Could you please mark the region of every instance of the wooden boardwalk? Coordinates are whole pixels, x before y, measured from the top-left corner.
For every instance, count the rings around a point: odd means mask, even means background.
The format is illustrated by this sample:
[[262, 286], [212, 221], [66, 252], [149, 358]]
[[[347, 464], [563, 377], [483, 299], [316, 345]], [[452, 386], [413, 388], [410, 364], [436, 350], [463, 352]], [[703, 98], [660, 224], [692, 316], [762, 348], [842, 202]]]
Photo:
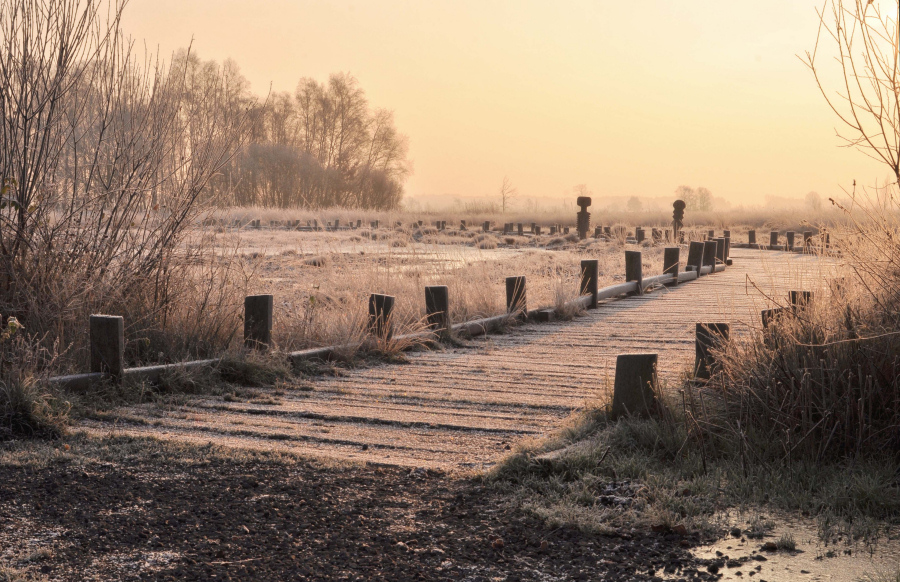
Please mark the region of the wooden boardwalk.
[[570, 322], [524, 325], [507, 334], [490, 336], [472, 342], [466, 347], [408, 354], [409, 363], [348, 371], [342, 376], [316, 379], [312, 390], [259, 390], [261, 398], [233, 403], [220, 397], [197, 399], [183, 405], [168, 407], [149, 405], [121, 409], [118, 422], [85, 421], [83, 428], [90, 433], [139, 435], [248, 448], [277, 449], [301, 454], [369, 462], [459, 470], [488, 468], [521, 440], [546, 435], [560, 427], [568, 416], [612, 383], [616, 356], [623, 353], [658, 352], [660, 379], [672, 385], [693, 366], [695, 322], [731, 321], [737, 334], [758, 322], [760, 310], [771, 305], [752, 283], [781, 299], [789, 289], [816, 289], [823, 275], [821, 262], [807, 255], [734, 249], [734, 265], [722, 273], [638, 297], [609, 302]]

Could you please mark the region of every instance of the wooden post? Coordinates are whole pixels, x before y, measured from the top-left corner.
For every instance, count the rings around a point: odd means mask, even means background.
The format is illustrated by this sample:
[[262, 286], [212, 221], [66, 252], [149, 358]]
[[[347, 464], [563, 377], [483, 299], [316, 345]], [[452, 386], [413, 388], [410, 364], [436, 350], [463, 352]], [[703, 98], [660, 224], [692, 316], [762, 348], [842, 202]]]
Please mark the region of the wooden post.
[[645, 231], [641, 228], [636, 228], [635, 231], [635, 238], [637, 242], [638, 243], [642, 243], [645, 239]]
[[811, 246], [811, 240], [813, 235], [812, 231], [804, 231], [803, 234], [803, 244], [804, 248], [807, 248]]
[[507, 312], [513, 314], [521, 313], [523, 316], [527, 316], [526, 276], [506, 277], [506, 292]]
[[487, 233], [490, 232], [490, 223], [489, 221], [485, 221], [483, 224], [483, 232]]
[[709, 379], [711, 375], [711, 369], [715, 366], [716, 362], [711, 350], [720, 349], [724, 342], [728, 342], [730, 327], [729, 323], [697, 323], [695, 334], [695, 362], [694, 373], [696, 378]]
[[551, 224], [549, 233], [551, 236], [556, 234], [557, 230], [557, 229], [556, 225], [552, 225]]
[[695, 271], [699, 274], [700, 270], [703, 265], [703, 258], [705, 246], [705, 242], [695, 241], [691, 241], [689, 247], [687, 263], [687, 269]]
[[787, 245], [786, 250], [791, 250], [794, 248], [795, 238], [795, 231], [787, 231], [786, 236], [787, 241]]
[[669, 274], [674, 275], [675, 279], [674, 281], [677, 285], [678, 279], [680, 256], [680, 247], [666, 247], [664, 250], [664, 257], [663, 274]]
[[810, 291], [790, 291], [789, 296], [791, 305], [797, 308], [807, 306], [811, 301], [814, 294]]
[[369, 301], [369, 321], [368, 326], [369, 332], [377, 338], [387, 340], [391, 338], [393, 334], [392, 312], [395, 304], [395, 297], [382, 294], [371, 294]]
[[656, 375], [658, 354], [624, 354], [617, 357], [611, 418], [616, 419], [629, 415], [634, 415], [644, 417], [650, 416], [657, 408], [657, 379]]
[[442, 337], [448, 336], [451, 326], [449, 312], [449, 290], [447, 286], [425, 286], [425, 301], [427, 322], [430, 328]]
[[599, 287], [599, 261], [594, 259], [581, 260], [581, 270], [580, 295], [590, 295], [592, 298], [588, 308], [593, 309], [597, 308], [598, 304], [598, 300], [597, 296]]
[[714, 239], [715, 237], [715, 230], [709, 230], [708, 233], [708, 240]]
[[769, 247], [772, 248], [777, 247], [779, 243], [779, 235], [778, 231], [771, 231], [770, 234], [770, 240]]
[[756, 244], [756, 231], [754, 230], [749, 230], [748, 233], [748, 242], [751, 246]]
[[716, 258], [718, 264], [725, 264], [726, 258], [726, 239], [721, 237], [714, 239], [717, 245], [716, 250]]
[[524, 234], [524, 227], [523, 223], [517, 223], [517, 232], [519, 236], [523, 236]]
[[710, 274], [714, 273], [718, 243], [715, 241], [705, 241], [704, 243], [703, 266], [712, 266], [713, 268], [710, 273]]
[[539, 225], [535, 225], [534, 228], [534, 234], [537, 235], [541, 235], [541, 231], [542, 227]]
[[625, 251], [625, 278], [626, 282], [637, 281], [637, 291], [630, 294], [635, 295], [641, 295], [643, 291], [642, 280], [642, 255], [640, 251]]
[[247, 347], [254, 349], [267, 349], [271, 342], [271, 334], [273, 318], [273, 295], [257, 295], [245, 297], [244, 308], [244, 342]]
[[91, 372], [105, 374], [113, 382], [118, 384], [122, 382], [124, 371], [124, 319], [120, 316], [98, 315], [90, 315], [89, 322], [90, 350], [90, 358]]

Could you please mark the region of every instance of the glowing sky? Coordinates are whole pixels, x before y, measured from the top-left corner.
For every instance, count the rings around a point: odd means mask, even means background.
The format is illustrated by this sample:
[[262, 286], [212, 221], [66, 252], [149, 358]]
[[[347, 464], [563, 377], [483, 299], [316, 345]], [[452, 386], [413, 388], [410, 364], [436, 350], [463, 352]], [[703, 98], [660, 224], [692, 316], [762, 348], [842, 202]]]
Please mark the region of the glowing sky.
[[813, 47], [819, 2], [811, 0], [758, 0], [748, 3], [717, 0], [569, 1], [411, 0], [331, 1], [285, 0], [131, 0], [123, 20], [126, 32], [167, 54], [194, 39], [194, 50], [204, 59], [234, 58], [259, 95], [272, 89], [292, 92], [301, 76], [325, 80], [331, 72], [345, 71], [357, 76], [372, 105], [393, 109], [399, 130], [409, 136], [414, 173], [406, 184], [408, 195], [453, 194], [466, 196], [495, 194], [506, 174], [525, 196], [559, 196], [583, 182], [597, 195], [669, 196], [679, 184], [700, 185], [736, 203], [760, 204], [766, 195], [801, 197], [812, 189], [827, 197], [855, 180], [868, 184], [885, 178], [887, 171], [857, 152], [839, 147], [835, 120], [797, 55]]

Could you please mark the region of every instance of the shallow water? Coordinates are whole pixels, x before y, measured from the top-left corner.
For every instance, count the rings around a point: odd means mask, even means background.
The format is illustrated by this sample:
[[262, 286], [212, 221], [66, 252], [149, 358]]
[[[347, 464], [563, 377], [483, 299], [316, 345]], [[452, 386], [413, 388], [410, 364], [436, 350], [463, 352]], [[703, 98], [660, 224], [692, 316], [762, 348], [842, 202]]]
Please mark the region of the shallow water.
[[[858, 541], [850, 542], [842, 540], [827, 544], [820, 539], [814, 521], [788, 517], [775, 520], [776, 526], [762, 539], [751, 539], [743, 535], [739, 537], [729, 536], [712, 544], [697, 547], [692, 551], [698, 558], [736, 560], [744, 562], [731, 568], [726, 565], [719, 570], [722, 580], [784, 582], [800, 580], [805, 581], [846, 581], [867, 580], [866, 576], [893, 574], [900, 568], [900, 537], [883, 536], [871, 545]], [[792, 535], [796, 544], [796, 552], [762, 550], [763, 543], [777, 541], [784, 533]], [[738, 527], [747, 527], [746, 515], [744, 520], [735, 519], [731, 522]]]

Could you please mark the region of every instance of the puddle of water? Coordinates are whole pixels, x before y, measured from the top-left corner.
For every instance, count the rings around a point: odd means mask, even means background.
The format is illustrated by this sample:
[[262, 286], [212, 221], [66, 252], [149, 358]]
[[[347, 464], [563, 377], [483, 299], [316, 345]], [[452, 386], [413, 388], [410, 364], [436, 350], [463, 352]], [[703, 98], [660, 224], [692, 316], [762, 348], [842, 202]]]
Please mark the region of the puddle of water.
[[[900, 565], [900, 539], [881, 539], [871, 547], [860, 542], [850, 543], [843, 541], [826, 545], [819, 537], [814, 523], [792, 518], [785, 518], [776, 520], [776, 524], [762, 539], [752, 539], [742, 535], [738, 537], [730, 536], [711, 544], [697, 547], [692, 552], [699, 558], [717, 560], [721, 565], [719, 571], [722, 580], [782, 582], [804, 581], [815, 582], [821, 581], [836, 582], [868, 580], [867, 576], [889, 573], [895, 575]], [[785, 534], [792, 536], [796, 546], [796, 551], [767, 551], [761, 548], [767, 542], [776, 542]], [[736, 527], [742, 527], [741, 522], [735, 521]], [[747, 526], [743, 519], [743, 527]]]

